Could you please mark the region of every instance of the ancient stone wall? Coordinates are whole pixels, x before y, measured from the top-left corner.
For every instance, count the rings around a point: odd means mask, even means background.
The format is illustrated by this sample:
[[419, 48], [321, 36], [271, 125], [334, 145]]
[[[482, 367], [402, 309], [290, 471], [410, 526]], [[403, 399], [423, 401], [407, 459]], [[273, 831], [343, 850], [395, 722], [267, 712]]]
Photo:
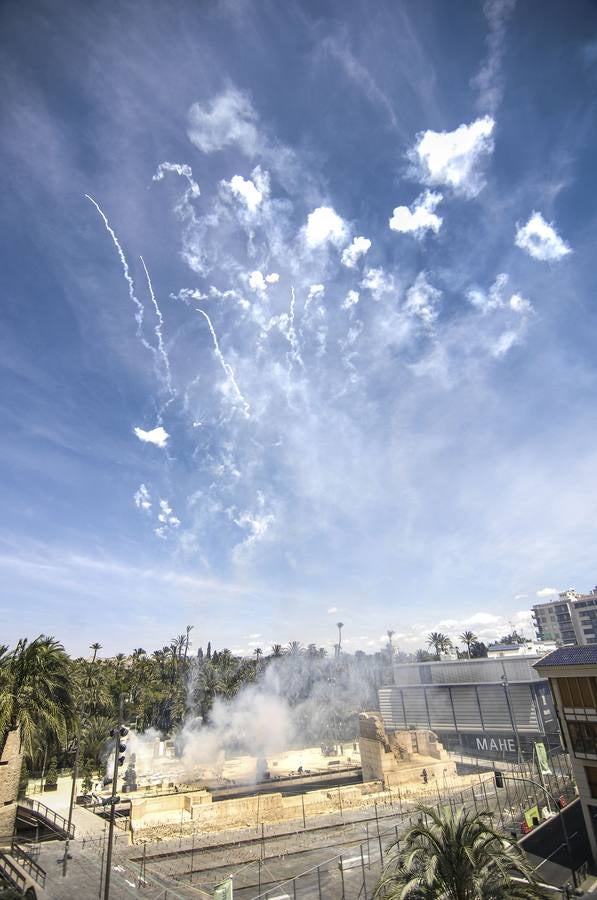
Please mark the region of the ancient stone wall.
[[16, 816], [16, 803], [22, 763], [22, 752], [19, 729], [9, 733], [7, 741], [0, 762], [0, 840], [10, 839], [13, 834]]
[[385, 787], [391, 787], [423, 780], [423, 770], [428, 778], [440, 778], [449, 777], [455, 774], [455, 765], [433, 731], [425, 730], [405, 730], [387, 734], [380, 713], [368, 712], [359, 715], [359, 741], [363, 781], [382, 781]]

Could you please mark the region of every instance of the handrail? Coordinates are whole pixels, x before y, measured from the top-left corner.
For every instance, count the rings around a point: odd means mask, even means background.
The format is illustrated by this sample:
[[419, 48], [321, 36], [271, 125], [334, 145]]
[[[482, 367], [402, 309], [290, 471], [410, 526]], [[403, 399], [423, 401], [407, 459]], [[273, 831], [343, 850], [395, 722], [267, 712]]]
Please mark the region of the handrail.
[[[55, 825], [58, 825], [62, 831], [67, 832], [68, 824], [68, 820], [41, 802], [28, 797], [24, 797], [17, 802], [40, 814]], [[70, 837], [74, 839], [75, 831], [75, 825], [71, 823]]]
[[27, 885], [26, 878], [5, 853], [0, 850], [0, 869], [8, 880], [18, 889], [24, 891]]
[[43, 888], [45, 887], [46, 873], [44, 869], [31, 858], [24, 848], [13, 842], [11, 850], [12, 854], [24, 870]]

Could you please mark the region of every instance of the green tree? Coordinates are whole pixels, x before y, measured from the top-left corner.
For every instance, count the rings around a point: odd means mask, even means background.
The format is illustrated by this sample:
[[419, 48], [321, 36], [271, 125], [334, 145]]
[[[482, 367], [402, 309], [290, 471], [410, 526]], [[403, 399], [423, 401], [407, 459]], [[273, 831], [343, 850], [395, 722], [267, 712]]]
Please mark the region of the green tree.
[[62, 646], [54, 638], [41, 635], [33, 641], [20, 640], [14, 650], [0, 655], [0, 758], [3, 752], [9, 732], [20, 729], [21, 741], [28, 757], [32, 754], [36, 732], [45, 731], [64, 743], [69, 727], [74, 719], [74, 708], [69, 660]]
[[101, 643], [97, 642], [95, 642], [90, 645], [90, 649], [94, 650], [93, 651], [93, 654], [92, 663], [95, 663], [96, 658], [98, 651], [103, 648], [102, 647]]
[[427, 646], [434, 648], [436, 660], [440, 660], [442, 654], [447, 653], [453, 646], [449, 637], [443, 633], [439, 632], [432, 632], [427, 637]]
[[422, 819], [401, 838], [399, 848], [397, 841], [391, 845], [389, 857], [373, 895], [380, 900], [535, 900], [547, 897], [515, 841], [493, 828], [489, 811], [476, 813], [460, 806], [455, 812], [446, 808], [421, 808]]
[[471, 630], [466, 630], [459, 636], [459, 640], [466, 646], [468, 659], [471, 659], [471, 647], [474, 643], [478, 642], [478, 638]]

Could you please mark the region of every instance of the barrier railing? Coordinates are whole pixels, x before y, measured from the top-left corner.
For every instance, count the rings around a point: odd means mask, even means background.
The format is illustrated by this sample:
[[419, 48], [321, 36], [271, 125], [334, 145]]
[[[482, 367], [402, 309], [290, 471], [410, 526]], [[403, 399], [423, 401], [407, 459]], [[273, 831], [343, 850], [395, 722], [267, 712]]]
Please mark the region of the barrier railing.
[[[38, 813], [42, 817], [65, 833], [67, 832], [68, 820], [55, 811], [39, 801], [32, 799], [28, 797], [24, 797], [18, 801], [20, 805]], [[71, 822], [70, 834], [70, 838], [74, 838], [75, 832], [75, 827]]]
[[27, 882], [24, 875], [4, 852], [0, 851], [0, 871], [11, 884], [19, 890], [24, 892], [27, 886]]
[[45, 870], [34, 861], [24, 848], [15, 842], [13, 842], [11, 849], [12, 856], [16, 859], [19, 864], [42, 888], [45, 887], [46, 875]]

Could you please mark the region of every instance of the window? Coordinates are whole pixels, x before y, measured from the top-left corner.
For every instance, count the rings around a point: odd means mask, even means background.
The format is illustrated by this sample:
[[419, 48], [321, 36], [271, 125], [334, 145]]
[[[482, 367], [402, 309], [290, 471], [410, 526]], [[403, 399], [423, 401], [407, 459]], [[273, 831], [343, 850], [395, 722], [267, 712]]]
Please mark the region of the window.
[[591, 677], [579, 678], [575, 677], [558, 678], [557, 683], [562, 701], [563, 707], [576, 708], [580, 708], [597, 709], [597, 678]]
[[577, 755], [592, 755], [597, 757], [597, 723], [571, 721], [567, 721], [573, 752]]
[[590, 795], [593, 799], [597, 799], [597, 767], [593, 766], [585, 766], [585, 772], [589, 786], [590, 791]]

